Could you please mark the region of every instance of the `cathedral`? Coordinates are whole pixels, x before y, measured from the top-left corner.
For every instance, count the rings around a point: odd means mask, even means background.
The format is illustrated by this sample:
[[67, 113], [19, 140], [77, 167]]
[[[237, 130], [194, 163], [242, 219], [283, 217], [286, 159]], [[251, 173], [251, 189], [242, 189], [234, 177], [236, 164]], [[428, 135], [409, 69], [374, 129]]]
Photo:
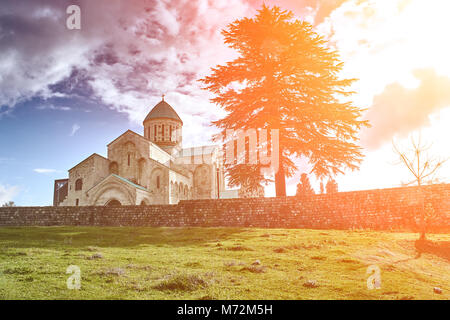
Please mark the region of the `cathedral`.
[[174, 109], [165, 101], [163, 96], [162, 100], [149, 112], [143, 122], [144, 135], [128, 130], [107, 145], [107, 158], [95, 153], [79, 163], [68, 171], [68, 179], [55, 180], [54, 197], [54, 206], [88, 206], [170, 204], [177, 204], [180, 200], [197, 199], [231, 198], [239, 196], [237, 190], [225, 190], [224, 168], [219, 146], [206, 146], [190, 148], [182, 148], [182, 132], [183, 122]]

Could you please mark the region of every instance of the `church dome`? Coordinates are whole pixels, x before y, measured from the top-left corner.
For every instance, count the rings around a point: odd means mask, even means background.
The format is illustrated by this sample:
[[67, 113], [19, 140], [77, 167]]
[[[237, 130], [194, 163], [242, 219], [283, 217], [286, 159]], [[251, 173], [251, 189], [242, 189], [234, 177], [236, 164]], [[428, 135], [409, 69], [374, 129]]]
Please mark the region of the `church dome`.
[[183, 124], [182, 120], [173, 108], [172, 106], [171, 106], [166, 102], [163, 100], [153, 107], [153, 109], [149, 112], [144, 121], [145, 122], [149, 120], [158, 119], [170, 119], [181, 122], [181, 124]]

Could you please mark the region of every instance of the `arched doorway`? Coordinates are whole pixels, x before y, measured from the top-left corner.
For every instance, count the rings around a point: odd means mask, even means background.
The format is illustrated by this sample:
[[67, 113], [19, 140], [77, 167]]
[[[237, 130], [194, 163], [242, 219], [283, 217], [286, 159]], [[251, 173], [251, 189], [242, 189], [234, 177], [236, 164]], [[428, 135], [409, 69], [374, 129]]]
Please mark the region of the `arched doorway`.
[[120, 201], [119, 201], [115, 199], [109, 201], [104, 205], [107, 206], [121, 206], [121, 205]]

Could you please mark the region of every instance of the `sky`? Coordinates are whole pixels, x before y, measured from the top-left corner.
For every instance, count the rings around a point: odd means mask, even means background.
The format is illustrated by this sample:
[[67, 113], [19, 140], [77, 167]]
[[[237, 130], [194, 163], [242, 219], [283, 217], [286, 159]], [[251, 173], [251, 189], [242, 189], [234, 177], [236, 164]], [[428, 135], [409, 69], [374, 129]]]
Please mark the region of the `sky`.
[[[157, 0], [97, 1], [0, 0], [0, 202], [13, 201], [18, 205], [51, 205], [54, 179], [67, 177], [67, 170], [95, 152], [106, 156], [106, 144], [128, 129], [142, 134], [142, 120], [163, 94], [184, 121], [183, 142], [186, 147], [208, 144], [216, 130], [210, 122], [224, 116], [223, 110], [209, 101], [213, 97], [202, 88], [197, 80], [209, 74], [212, 67], [236, 58], [236, 52], [224, 45], [221, 30], [236, 19], [254, 16], [264, 1], [257, 0]], [[343, 76], [360, 79], [354, 84], [354, 103], [364, 109], [364, 118], [369, 120], [373, 127], [362, 130], [360, 137], [365, 156], [359, 171], [349, 172], [336, 178], [340, 191], [395, 187], [411, 179], [406, 170], [397, 164], [392, 148], [392, 140], [404, 145], [410, 135], [420, 131], [424, 139], [433, 143], [433, 150], [441, 157], [450, 157], [447, 139], [450, 135], [450, 47], [448, 40], [450, 0], [269, 0], [264, 3], [293, 11], [296, 18], [306, 20], [338, 50], [344, 65]], [[67, 7], [73, 4], [81, 7], [81, 30], [70, 30], [66, 27]], [[308, 171], [307, 160], [299, 159], [299, 173], [288, 181], [288, 195], [293, 195], [301, 173]], [[440, 172], [440, 181], [449, 183], [450, 171], [447, 164]], [[273, 185], [266, 188], [266, 196], [274, 195]], [[320, 183], [311, 177], [313, 187], [318, 191]]]

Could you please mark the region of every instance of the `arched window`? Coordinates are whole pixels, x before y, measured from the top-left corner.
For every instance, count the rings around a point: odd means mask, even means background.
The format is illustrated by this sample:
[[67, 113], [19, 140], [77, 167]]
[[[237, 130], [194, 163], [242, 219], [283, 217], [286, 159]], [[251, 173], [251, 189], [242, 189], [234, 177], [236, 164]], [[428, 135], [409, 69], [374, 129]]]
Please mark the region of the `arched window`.
[[156, 177], [156, 181], [157, 189], [161, 188], [160, 187], [160, 176], [158, 176]]
[[80, 178], [81, 179], [77, 179], [75, 183], [75, 191], [83, 190], [82, 189], [82, 179]]
[[118, 166], [117, 162], [112, 162], [109, 166], [109, 170], [110, 174], [114, 174], [118, 175], [119, 174], [118, 171]]

